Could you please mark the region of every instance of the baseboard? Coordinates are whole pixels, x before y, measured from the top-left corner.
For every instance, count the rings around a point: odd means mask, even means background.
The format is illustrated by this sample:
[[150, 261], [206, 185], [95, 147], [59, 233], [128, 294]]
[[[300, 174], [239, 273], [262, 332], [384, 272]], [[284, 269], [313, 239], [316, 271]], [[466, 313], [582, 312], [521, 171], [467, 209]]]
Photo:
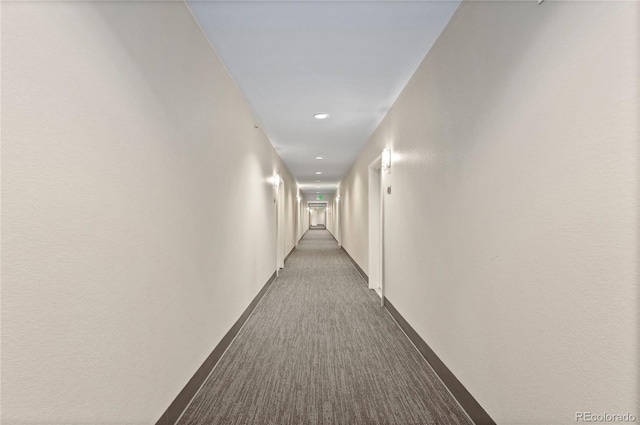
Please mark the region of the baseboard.
[[469, 392], [426, 343], [409, 324], [395, 308], [389, 300], [385, 298], [384, 306], [430, 365], [454, 397], [459, 403], [476, 425], [495, 425], [494, 421]]
[[297, 242], [297, 246], [301, 240], [302, 240], [309, 230], [310, 229], [307, 229], [298, 240]]
[[174, 425], [188, 405], [233, 340], [268, 289], [276, 278], [275, 271], [260, 291], [245, 310], [240, 317], [218, 344], [182, 390], [156, 423], [156, 425]]
[[369, 281], [369, 279], [365, 272], [363, 270], [351, 256], [348, 252], [344, 247], [340, 247], [355, 267], [359, 273], [368, 285]]
[[287, 255], [284, 260], [285, 265], [286, 263], [292, 254], [295, 249], [295, 246], [294, 246]]

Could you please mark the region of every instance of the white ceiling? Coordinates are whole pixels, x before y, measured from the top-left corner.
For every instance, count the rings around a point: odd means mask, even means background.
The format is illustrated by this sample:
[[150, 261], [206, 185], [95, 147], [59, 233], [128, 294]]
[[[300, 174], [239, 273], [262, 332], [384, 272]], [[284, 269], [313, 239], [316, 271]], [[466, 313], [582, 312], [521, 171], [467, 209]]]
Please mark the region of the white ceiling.
[[[248, 101], [265, 132], [306, 195], [331, 194], [352, 165], [357, 155], [391, 106], [458, 6], [459, 1], [189, 1], [188, 5], [241, 91]], [[321, 112], [330, 113], [329, 119], [317, 120], [312, 115]], [[315, 156], [323, 156], [325, 160], [317, 161]]]

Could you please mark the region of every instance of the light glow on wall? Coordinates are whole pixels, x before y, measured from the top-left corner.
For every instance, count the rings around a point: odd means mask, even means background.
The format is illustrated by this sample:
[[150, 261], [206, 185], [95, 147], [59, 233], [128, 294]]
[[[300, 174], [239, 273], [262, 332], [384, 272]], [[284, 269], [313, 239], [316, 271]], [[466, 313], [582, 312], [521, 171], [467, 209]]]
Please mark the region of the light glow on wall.
[[383, 171], [389, 171], [391, 166], [391, 152], [389, 148], [385, 148], [382, 153], [381, 163]]

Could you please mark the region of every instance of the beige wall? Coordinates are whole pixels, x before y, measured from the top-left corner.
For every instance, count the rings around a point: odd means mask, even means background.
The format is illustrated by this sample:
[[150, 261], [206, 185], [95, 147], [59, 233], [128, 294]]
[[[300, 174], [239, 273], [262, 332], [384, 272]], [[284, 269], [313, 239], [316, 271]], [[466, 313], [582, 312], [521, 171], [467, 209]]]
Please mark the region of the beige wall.
[[182, 2], [15, 2], [2, 4], [2, 423], [90, 424], [107, 423], [147, 424], [155, 422], [275, 271], [275, 224], [272, 176], [279, 172], [287, 189], [286, 252], [295, 245], [295, 184], [261, 129], [255, 129], [252, 113]]
[[496, 2], [463, 2], [340, 186], [343, 205], [342, 244], [363, 269], [367, 270], [367, 166], [387, 145], [392, 147], [394, 162], [386, 183], [392, 186], [392, 195], [386, 195], [386, 294], [393, 304], [498, 423], [575, 423], [575, 411], [640, 414], [638, 402], [638, 226], [638, 44], [640, 3], [632, 2]]

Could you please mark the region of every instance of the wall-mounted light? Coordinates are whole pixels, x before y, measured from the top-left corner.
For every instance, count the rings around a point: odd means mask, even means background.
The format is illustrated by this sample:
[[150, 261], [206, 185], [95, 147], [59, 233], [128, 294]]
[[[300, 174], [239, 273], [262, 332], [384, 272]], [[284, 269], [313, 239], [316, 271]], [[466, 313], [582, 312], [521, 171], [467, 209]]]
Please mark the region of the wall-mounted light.
[[300, 202], [301, 201], [301, 197], [302, 196], [298, 195], [296, 197], [297, 202]]
[[338, 194], [336, 198], [336, 202], [339, 202], [341, 198], [339, 194]]
[[281, 181], [279, 174], [275, 174], [274, 178], [273, 179], [273, 183], [276, 188], [280, 185]]
[[391, 152], [389, 148], [385, 148], [382, 153], [381, 161], [381, 165], [383, 170], [389, 172], [391, 167]]

